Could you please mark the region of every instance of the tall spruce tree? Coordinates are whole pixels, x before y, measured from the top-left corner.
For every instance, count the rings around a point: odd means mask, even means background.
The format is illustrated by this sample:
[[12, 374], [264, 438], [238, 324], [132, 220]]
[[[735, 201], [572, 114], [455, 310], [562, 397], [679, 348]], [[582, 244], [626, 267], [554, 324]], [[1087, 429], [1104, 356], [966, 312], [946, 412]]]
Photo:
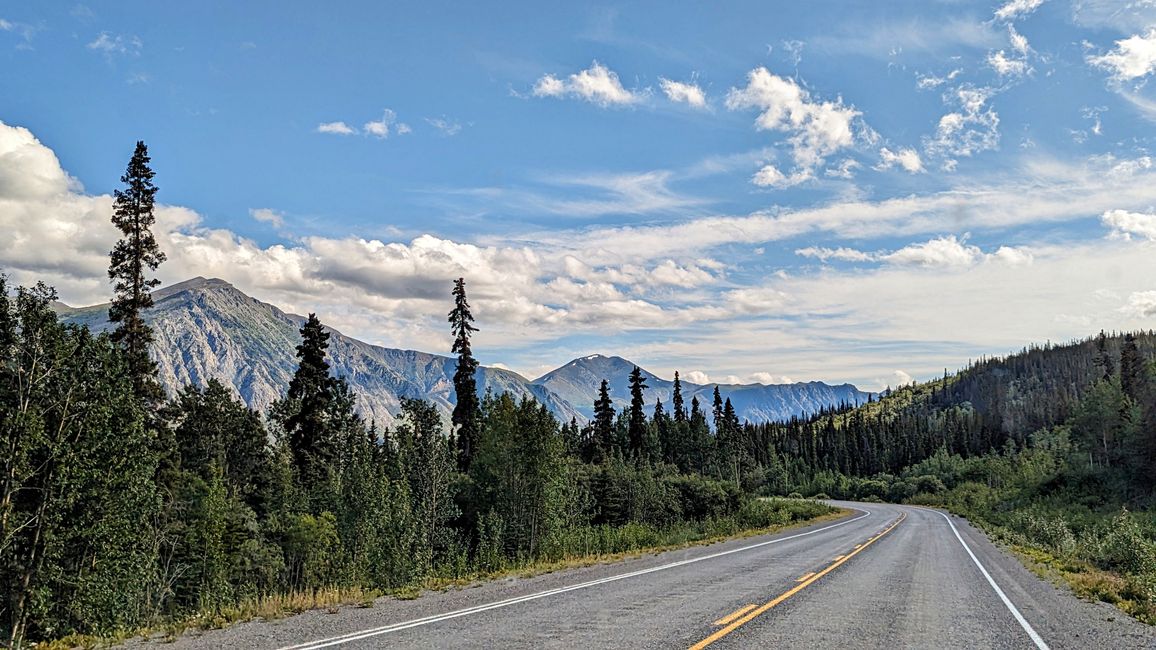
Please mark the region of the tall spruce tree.
[[641, 456], [645, 456], [647, 452], [647, 419], [644, 409], [644, 390], [647, 386], [640, 368], [635, 365], [629, 377], [631, 400], [629, 415], [628, 434], [632, 453]]
[[684, 422], [687, 418], [687, 414], [685, 408], [679, 373], [677, 370], [674, 376], [672, 402], [673, 417], [676, 422]]
[[138, 141], [133, 155], [121, 180], [126, 188], [116, 190], [112, 223], [125, 235], [115, 245], [110, 254], [109, 279], [115, 281], [115, 295], [109, 310], [109, 321], [119, 324], [112, 334], [113, 340], [121, 345], [126, 352], [129, 369], [136, 394], [152, 401], [161, 398], [161, 390], [155, 379], [156, 366], [149, 357], [149, 347], [153, 340], [152, 331], [143, 320], [142, 311], [154, 305], [150, 290], [161, 283], [157, 278], [145, 278], [145, 270], [155, 271], [166, 259], [149, 228], [156, 222], [153, 212], [157, 187], [153, 184], [154, 173], [149, 165], [151, 161], [144, 141]]
[[296, 350], [298, 365], [286, 395], [290, 410], [285, 422], [294, 464], [303, 482], [308, 486], [315, 485], [326, 477], [326, 471], [336, 455], [338, 445], [337, 434], [330, 425], [330, 410], [344, 382], [331, 376], [329, 365], [325, 359], [330, 337], [315, 314], [310, 313], [300, 332], [303, 340]]
[[1128, 332], [1124, 337], [1121, 349], [1120, 360], [1120, 367], [1121, 387], [1124, 393], [1136, 404], [1142, 403], [1145, 391], [1145, 363], [1139, 352], [1134, 335]]
[[464, 279], [460, 278], [455, 281], [452, 294], [455, 300], [454, 308], [447, 314], [454, 338], [452, 352], [458, 354], [458, 363], [453, 379], [456, 401], [452, 416], [452, 423], [456, 433], [459, 471], [467, 471], [478, 446], [480, 435], [480, 406], [477, 390], [475, 374], [479, 364], [472, 354], [470, 339], [472, 333], [478, 331], [472, 324], [473, 318], [467, 299]]
[[599, 458], [605, 458], [610, 452], [613, 446], [615, 412], [612, 401], [609, 395], [608, 381], [603, 378], [599, 391], [599, 397], [594, 403], [594, 445], [597, 451], [595, 455]]

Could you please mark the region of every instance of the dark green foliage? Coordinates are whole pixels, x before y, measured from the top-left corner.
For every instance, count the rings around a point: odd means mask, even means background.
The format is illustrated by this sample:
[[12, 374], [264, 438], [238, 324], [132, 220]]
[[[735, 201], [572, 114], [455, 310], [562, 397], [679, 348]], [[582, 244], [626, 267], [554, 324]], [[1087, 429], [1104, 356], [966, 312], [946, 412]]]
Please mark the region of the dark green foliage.
[[159, 596], [156, 549], [157, 531], [151, 526], [157, 512], [154, 440], [134, 390], [127, 356], [106, 336], [95, 337], [81, 327], [60, 325], [49, 306], [56, 293], [42, 285], [18, 290], [13, 301], [0, 280], [0, 389], [4, 475], [0, 495], [0, 582], [4, 596], [2, 630], [9, 645], [21, 645], [25, 640], [64, 635], [78, 629], [108, 630], [139, 621], [151, 611]]
[[161, 390], [155, 379], [155, 365], [149, 357], [149, 347], [153, 340], [151, 329], [144, 322], [142, 312], [153, 305], [151, 289], [161, 284], [157, 278], [145, 278], [146, 269], [154, 272], [166, 259], [150, 229], [155, 222], [153, 211], [157, 189], [153, 182], [154, 173], [148, 165], [151, 161], [145, 143], [138, 141], [133, 155], [121, 180], [126, 188], [116, 190], [112, 223], [124, 234], [110, 253], [109, 279], [115, 280], [115, 295], [109, 310], [109, 321], [118, 324], [112, 335], [113, 340], [124, 347], [133, 381], [138, 394], [153, 401], [160, 398]]
[[325, 358], [330, 335], [314, 314], [310, 314], [301, 330], [302, 342], [297, 347], [298, 366], [288, 388], [285, 399], [273, 406], [274, 417], [282, 422], [292, 456], [293, 465], [305, 486], [314, 491], [321, 489], [333, 478], [334, 464], [342, 441], [343, 429], [354, 420], [352, 395], [345, 381], [332, 376]]
[[631, 453], [642, 458], [648, 457], [647, 430], [647, 420], [645, 412], [644, 393], [646, 382], [639, 367], [635, 366], [629, 377], [631, 398], [629, 414], [628, 435]]
[[596, 460], [606, 458], [616, 446], [615, 435], [615, 412], [612, 401], [609, 395], [608, 381], [603, 379], [600, 386], [599, 396], [594, 405], [594, 416], [592, 440], [593, 453], [589, 457]]
[[467, 472], [479, 442], [480, 409], [475, 375], [479, 364], [472, 354], [470, 339], [472, 333], [478, 331], [472, 324], [473, 318], [466, 296], [464, 279], [460, 278], [454, 282], [453, 296], [456, 304], [447, 317], [454, 337], [452, 352], [458, 355], [458, 363], [453, 379], [456, 402], [451, 416], [457, 443], [458, 466], [461, 471]]

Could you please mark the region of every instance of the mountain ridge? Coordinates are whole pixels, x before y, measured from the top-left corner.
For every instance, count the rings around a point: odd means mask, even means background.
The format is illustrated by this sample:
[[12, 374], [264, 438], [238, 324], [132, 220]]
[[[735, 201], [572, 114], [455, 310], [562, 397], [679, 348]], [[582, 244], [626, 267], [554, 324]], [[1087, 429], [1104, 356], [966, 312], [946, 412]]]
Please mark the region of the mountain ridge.
[[[295, 351], [304, 318], [245, 294], [224, 279], [196, 277], [153, 291], [155, 306], [144, 313], [157, 338], [153, 350], [162, 384], [171, 392], [187, 384], [202, 385], [212, 378], [232, 387], [251, 409], [263, 410], [282, 396], [296, 366]], [[357, 397], [361, 414], [384, 425], [391, 425], [403, 398], [421, 398], [433, 402], [447, 419], [455, 402], [452, 379], [457, 359], [421, 351], [386, 348], [355, 339], [327, 326], [331, 334], [329, 360], [335, 375], [346, 378]], [[562, 421], [588, 422], [601, 380], [610, 381], [612, 398], [619, 410], [629, 402], [628, 377], [635, 364], [621, 357], [596, 354], [575, 359], [533, 380], [505, 368], [479, 367], [477, 378], [479, 391], [509, 392], [518, 398], [531, 397], [542, 403]], [[866, 401], [869, 394], [849, 384], [834, 386], [819, 382], [767, 386], [763, 385], [695, 384], [683, 381], [686, 407], [696, 395], [708, 411], [714, 387], [731, 399], [740, 418], [760, 422], [811, 414], [825, 407]], [[112, 329], [106, 318], [109, 302], [80, 308], [58, 303], [53, 306], [62, 320], [100, 331]], [[650, 408], [658, 398], [669, 408], [673, 382], [642, 369], [649, 386], [645, 395]]]

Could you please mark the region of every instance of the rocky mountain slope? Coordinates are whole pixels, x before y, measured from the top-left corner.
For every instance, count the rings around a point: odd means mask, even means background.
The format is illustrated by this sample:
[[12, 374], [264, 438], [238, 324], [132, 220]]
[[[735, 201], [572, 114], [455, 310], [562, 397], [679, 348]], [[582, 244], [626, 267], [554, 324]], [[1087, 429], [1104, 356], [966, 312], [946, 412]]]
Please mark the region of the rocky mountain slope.
[[[223, 280], [196, 278], [154, 292], [155, 306], [145, 314], [156, 335], [154, 354], [162, 383], [171, 391], [190, 383], [201, 385], [213, 378], [233, 387], [249, 406], [262, 411], [283, 394], [296, 367], [295, 350], [304, 318], [248, 296]], [[370, 345], [331, 329], [330, 360], [334, 373], [347, 379], [357, 396], [361, 414], [384, 425], [392, 424], [403, 397], [422, 398], [436, 403], [447, 419], [455, 400], [452, 381], [457, 359], [428, 353]], [[477, 376], [479, 391], [509, 392], [516, 397], [531, 396], [547, 406], [560, 420], [584, 423], [591, 415], [602, 378], [608, 379], [616, 409], [629, 404], [628, 377], [635, 364], [621, 358], [594, 355], [574, 360], [532, 382], [513, 371], [481, 367]], [[740, 418], [760, 422], [816, 412], [824, 406], [865, 402], [868, 394], [848, 384], [836, 386], [815, 382], [786, 385], [720, 385], [721, 394], [731, 399]], [[81, 308], [56, 305], [61, 318], [99, 331], [108, 329], [107, 304]], [[644, 370], [647, 404], [661, 398], [669, 408], [672, 383]], [[695, 394], [708, 411], [714, 386], [683, 383], [687, 406]]]
[[[850, 384], [834, 385], [816, 382], [775, 385], [751, 384], [696, 384], [683, 380], [681, 385], [687, 409], [696, 395], [704, 411], [710, 412], [714, 389], [717, 385], [722, 397], [730, 399], [740, 419], [758, 422], [788, 419], [792, 416], [814, 413], [825, 407], [844, 403], [857, 405], [867, 402], [869, 394]], [[535, 385], [543, 386], [567, 401], [588, 418], [593, 417], [593, 402], [597, 399], [601, 381], [606, 378], [611, 398], [619, 410], [630, 403], [629, 376], [635, 366], [631, 361], [615, 356], [592, 355], [576, 359], [533, 381]], [[659, 398], [669, 411], [674, 382], [658, 377], [642, 368], [647, 385], [644, 395], [647, 404], [652, 404]]]
[[[189, 383], [202, 384], [212, 378], [234, 387], [250, 408], [263, 409], [282, 396], [296, 367], [295, 350], [304, 318], [251, 298], [223, 280], [197, 278], [153, 292], [156, 305], [145, 314], [156, 335], [154, 354], [162, 383], [171, 391]], [[392, 349], [368, 344], [331, 329], [329, 358], [334, 373], [347, 379], [357, 396], [361, 414], [382, 424], [391, 424], [399, 410], [401, 397], [422, 398], [435, 402], [447, 417], [454, 402], [452, 379], [457, 359], [416, 351]], [[535, 397], [566, 422], [573, 418], [585, 421], [580, 413], [546, 389], [509, 370], [482, 367], [477, 376], [479, 389]], [[107, 304], [78, 309], [62, 306], [57, 307], [63, 320], [84, 324], [94, 330], [108, 329]]]

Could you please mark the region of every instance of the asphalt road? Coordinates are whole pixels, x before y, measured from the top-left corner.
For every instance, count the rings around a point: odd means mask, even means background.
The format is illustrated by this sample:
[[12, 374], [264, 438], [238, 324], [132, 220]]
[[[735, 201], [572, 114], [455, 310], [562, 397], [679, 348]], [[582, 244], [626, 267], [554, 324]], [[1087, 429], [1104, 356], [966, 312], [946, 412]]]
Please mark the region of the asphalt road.
[[346, 608], [336, 612], [312, 612], [273, 622], [254, 622], [183, 638], [165, 647], [270, 649], [359, 648], [754, 648], [1156, 648], [1156, 629], [1132, 620], [1109, 605], [1079, 601], [1067, 590], [1041, 581], [965, 521], [936, 511], [906, 506], [836, 502], [856, 512], [845, 519], [781, 533], [523, 579], [510, 579], [404, 601], [381, 599], [371, 608]]

